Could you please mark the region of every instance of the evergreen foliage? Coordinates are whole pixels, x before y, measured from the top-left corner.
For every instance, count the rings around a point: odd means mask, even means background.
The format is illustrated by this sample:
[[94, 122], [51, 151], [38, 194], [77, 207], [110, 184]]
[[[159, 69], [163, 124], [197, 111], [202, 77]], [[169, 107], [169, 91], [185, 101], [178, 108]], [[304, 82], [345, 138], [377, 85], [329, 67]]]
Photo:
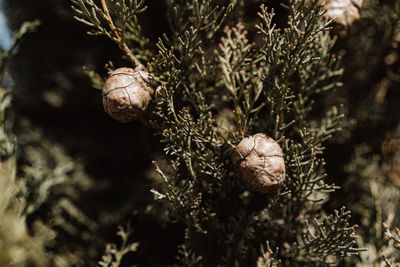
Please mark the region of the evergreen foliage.
[[[15, 156], [16, 146], [15, 137], [11, 131], [9, 125], [6, 115], [8, 113], [12, 98], [10, 94], [11, 89], [0, 88], [0, 116], [1, 120], [0, 137], [1, 156], [0, 167], [0, 250], [0, 265], [4, 266], [17, 265], [42, 265], [46, 262], [43, 252], [41, 240], [30, 236], [25, 222], [27, 214], [24, 211], [27, 205], [29, 205], [24, 197], [20, 197], [21, 192], [19, 183], [16, 179], [16, 154]], [[10, 47], [0, 55], [0, 81], [2, 84], [6, 63], [10, 58], [19, 40], [27, 33], [35, 30], [39, 23], [37, 20], [32, 22], [25, 22], [21, 27], [15, 36]]]
[[[157, 171], [165, 182], [166, 186], [161, 193], [170, 204], [172, 217], [186, 224], [185, 248], [197, 255], [202, 255], [201, 263], [208, 265], [221, 264], [225, 265], [242, 264], [251, 261], [251, 255], [257, 254], [249, 247], [258, 247], [268, 239], [278, 246], [285, 242], [295, 242], [297, 233], [284, 225], [291, 224], [294, 229], [300, 229], [305, 223], [294, 219], [301, 215], [315, 216], [319, 210], [317, 203], [323, 201], [325, 193], [333, 191], [336, 186], [324, 184], [325, 179], [322, 142], [328, 139], [338, 129], [342, 114], [335, 109], [313, 126], [307, 118], [315, 96], [338, 86], [338, 78], [342, 71], [330, 50], [334, 43], [328, 32], [328, 23], [322, 19], [323, 9], [314, 3], [291, 4], [286, 7], [290, 13], [286, 28], [277, 29], [272, 20], [275, 14], [262, 5], [259, 14], [262, 23], [256, 26], [264, 41], [259, 48], [248, 41], [243, 25], [226, 26], [220, 42], [217, 37], [226, 17], [235, 12], [236, 2], [219, 6], [212, 1], [195, 1], [188, 4], [171, 2], [168, 17], [173, 34], [157, 41], [158, 52], [147, 66], [160, 81], [163, 88], [160, 94], [152, 126], [161, 134], [161, 142], [171, 167], [167, 174], [156, 165]], [[237, 197], [243, 189], [230, 169], [234, 168], [229, 162], [229, 151], [241, 138], [251, 133], [255, 129], [265, 132], [283, 145], [288, 172], [286, 189], [276, 196], [267, 197], [265, 209], [255, 210], [251, 193], [246, 204]], [[288, 252], [282, 255], [285, 263], [297, 261], [301, 254], [325, 262], [324, 255], [343, 256], [354, 251], [353, 228], [347, 226], [346, 215], [339, 218], [324, 221], [326, 229], [320, 230], [321, 234], [313, 237], [306, 235], [305, 244], [297, 246], [298, 252]], [[114, 29], [110, 21], [108, 29], [100, 24], [98, 19], [85, 10], [83, 1], [73, 9], [79, 14], [85, 14], [84, 23], [102, 30], [95, 33], [101, 33], [113, 39], [117, 32], [125, 33], [125, 19], [119, 28]], [[232, 106], [235, 131], [221, 131], [214, 117], [220, 108]], [[117, 18], [129, 17], [133, 9], [126, 9], [124, 0], [119, 5], [125, 14]], [[325, 233], [333, 227], [337, 232], [350, 231], [349, 235]], [[277, 240], [271, 236], [271, 229], [287, 239]], [[339, 254], [336, 250], [324, 249], [324, 245], [342, 247]], [[331, 245], [324, 238], [328, 235], [338, 236]], [[100, 8], [89, 1], [94, 14], [101, 13]], [[204, 242], [208, 235], [214, 236], [215, 242]], [[106, 9], [103, 5], [103, 17], [107, 20]], [[212, 246], [215, 254], [205, 251]], [[198, 262], [198, 258], [192, 257], [193, 263]], [[198, 239], [203, 240], [204, 245], [199, 244]], [[311, 201], [314, 205], [306, 206]], [[217, 50], [214, 44], [219, 44]]]
[[[97, 151], [91, 155], [100, 171], [92, 173], [86, 163], [91, 160], [80, 158], [73, 143], [40, 125], [20, 106], [15, 106], [15, 118], [8, 113], [12, 90], [1, 89], [0, 94], [0, 224], [0, 266], [96, 266], [142, 266], [328, 266], [344, 264], [351, 266], [396, 266], [399, 255], [400, 239], [398, 225], [400, 135], [399, 116], [394, 114], [400, 79], [400, 2], [368, 0], [361, 10], [362, 19], [351, 28], [347, 37], [338, 40], [330, 30], [332, 23], [324, 18], [324, 9], [318, 0], [288, 1], [200, 0], [168, 0], [159, 2], [140, 0], [71, 0], [69, 14], [82, 24], [89, 34], [108, 38], [119, 50], [119, 56], [105, 55], [87, 60], [91, 66], [83, 70], [95, 89], [102, 89], [107, 74], [122, 66], [150, 71], [160, 85], [153, 102], [152, 115], [146, 125], [122, 126], [108, 122], [109, 131], [93, 137], [83, 130], [86, 142], [94, 142]], [[268, 194], [253, 192], [243, 185], [231, 157], [232, 151], [243, 138], [258, 133], [263, 133], [273, 138], [282, 148], [286, 169], [286, 182], [280, 191]], [[10, 49], [1, 54], [0, 69], [2, 76], [12, 51], [21, 37], [38, 26], [38, 21], [23, 24]], [[161, 21], [152, 29], [150, 15], [156, 8]], [[42, 94], [56, 111], [58, 97]], [[128, 225], [119, 228], [116, 239], [108, 234], [117, 224]], [[15, 88], [28, 87], [22, 78], [16, 82]], [[128, 165], [148, 164], [137, 172]], [[126, 142], [135, 143], [135, 150], [127, 152]], [[58, 80], [64, 85], [71, 81], [61, 74]], [[103, 166], [109, 166], [113, 170], [102, 177]], [[17, 141], [9, 125], [14, 119]], [[102, 71], [93, 63], [99, 61], [106, 64]], [[125, 132], [126, 138], [119, 141], [116, 132]], [[121, 179], [120, 175], [129, 175], [128, 183]], [[15, 92], [15, 99], [22, 99], [21, 93]], [[94, 100], [88, 96], [82, 106]], [[102, 42], [98, 37], [93, 44]]]

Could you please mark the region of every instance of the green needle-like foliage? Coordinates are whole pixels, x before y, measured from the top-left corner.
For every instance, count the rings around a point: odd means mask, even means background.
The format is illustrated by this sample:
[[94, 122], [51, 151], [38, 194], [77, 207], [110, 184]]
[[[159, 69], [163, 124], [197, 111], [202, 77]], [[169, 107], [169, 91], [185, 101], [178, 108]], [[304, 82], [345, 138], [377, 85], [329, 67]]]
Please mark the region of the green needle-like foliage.
[[[91, 204], [79, 206], [83, 193], [100, 187], [111, 188], [109, 184], [95, 185], [81, 163], [55, 142], [49, 141], [44, 133], [22, 119], [19, 124], [27, 129], [20, 134], [18, 142], [23, 161], [18, 174], [6, 183], [0, 183], [8, 193], [17, 188], [12, 198], [21, 200], [21, 206], [5, 201], [0, 193], [0, 214], [15, 215], [9, 207], [21, 207], [16, 220], [29, 221], [26, 239], [40, 236], [38, 255], [46, 251], [50, 266], [85, 266], [83, 244], [88, 245], [87, 253], [93, 258], [97, 257], [99, 266], [124, 266], [153, 251], [153, 238], [134, 233], [133, 238], [141, 238], [140, 244], [131, 238], [130, 228], [120, 230], [117, 234], [121, 239], [121, 245], [107, 245], [102, 258], [98, 258], [99, 244], [104, 244], [106, 238], [101, 235], [102, 227], [125, 219], [126, 214], [163, 231], [169, 227], [180, 228], [163, 240], [175, 251], [173, 259], [164, 265], [196, 266], [327, 266], [345, 263], [361, 266], [394, 265], [400, 243], [395, 204], [387, 204], [397, 200], [398, 152], [385, 142], [358, 145], [341, 159], [342, 169], [327, 169], [329, 146], [334, 142], [353, 142], [360, 133], [354, 129], [359, 119], [367, 130], [368, 114], [360, 114], [373, 108], [354, 111], [352, 121], [345, 117], [352, 111], [339, 100], [343, 84], [351, 98], [363, 94], [355, 90], [360, 86], [351, 81], [345, 67], [349, 65], [356, 81], [368, 82], [381, 57], [372, 55], [374, 66], [356, 71], [366, 61], [341, 62], [346, 49], [332, 30], [333, 23], [324, 16], [326, 11], [319, 0], [250, 1], [240, 0], [167, 0], [163, 1], [127, 0], [71, 0], [72, 10], [76, 20], [88, 28], [88, 34], [106, 37], [118, 46], [127, 61], [110, 62], [107, 54], [103, 59], [108, 73], [119, 67], [127, 67], [149, 72], [159, 85], [143, 126], [152, 130], [157, 141], [150, 145], [157, 153], [147, 155], [154, 168], [146, 174], [127, 173], [147, 186], [127, 188], [135, 203], [127, 203], [110, 214], [106, 211], [84, 212]], [[276, 141], [282, 149], [285, 168], [285, 181], [281, 189], [267, 194], [253, 192], [243, 184], [238, 167], [232, 159], [232, 153], [242, 139], [260, 132]], [[368, 41], [368, 34], [388, 29], [379, 46], [379, 55], [391, 48], [383, 63], [392, 67], [383, 76], [376, 78], [373, 92], [364, 103], [377, 104], [383, 113], [383, 100], [389, 87], [398, 84], [399, 6], [393, 0], [384, 4], [366, 0], [369, 7], [384, 6], [389, 13], [376, 20], [384, 24], [366, 23], [379, 12], [370, 7], [363, 23], [373, 26], [367, 33], [355, 32], [360, 39]], [[10, 101], [9, 91], [1, 90], [0, 95], [0, 127], [1, 160], [14, 159], [16, 151], [14, 138], [6, 126], [4, 112]], [[356, 218], [352, 218], [340, 199], [333, 200], [344, 181], [331, 176], [332, 172], [349, 178], [345, 187], [358, 185], [359, 193], [344, 192], [354, 202], [345, 204]], [[84, 68], [95, 89], [102, 89], [106, 76]], [[149, 32], [155, 19], [145, 16], [156, 9], [163, 9], [158, 32]], [[367, 42], [359, 49], [350, 38], [354, 55], [367, 55], [375, 45]], [[373, 248], [373, 257], [364, 256], [364, 247]], [[5, 52], [0, 63], [2, 72], [9, 52]], [[70, 238], [70, 244], [56, 242]], [[119, 164], [119, 171], [124, 173], [124, 164]], [[48, 263], [40, 256], [36, 262]], [[343, 128], [345, 134], [335, 139]], [[355, 88], [354, 93], [343, 80]], [[381, 148], [382, 156], [374, 155]], [[130, 131], [129, 125], [120, 131]], [[4, 256], [0, 251], [0, 266]], [[130, 151], [131, 155], [144, 152]], [[353, 134], [353, 140], [344, 140]], [[362, 231], [361, 239], [355, 234]]]
[[[257, 249], [266, 240], [279, 247], [286, 242], [292, 243], [298, 235], [292, 229], [299, 229], [308, 223], [295, 220], [299, 216], [316, 216], [329, 192], [335, 191], [337, 186], [325, 184], [326, 174], [324, 170], [323, 143], [339, 130], [343, 116], [337, 107], [332, 107], [326, 116], [319, 117], [311, 116], [314, 102], [329, 91], [340, 85], [339, 80], [342, 71], [336, 57], [331, 52], [334, 41], [329, 34], [329, 22], [322, 19], [323, 9], [314, 2], [290, 3], [286, 6], [289, 14], [286, 26], [278, 29], [273, 22], [274, 12], [264, 6], [260, 6], [259, 18], [261, 22], [255, 28], [263, 41], [259, 44], [249, 42], [243, 21], [227, 20], [239, 7], [236, 2], [226, 3], [208, 0], [204, 1], [167, 1], [168, 17], [172, 34], [163, 36], [157, 43], [158, 52], [148, 64], [148, 68], [162, 85], [157, 101], [151, 125], [159, 137], [170, 167], [163, 170], [155, 163], [156, 170], [164, 182], [166, 187], [152, 191], [160, 201], [167, 201], [172, 218], [183, 223], [186, 228], [185, 241], [181, 248], [182, 261], [185, 265], [240, 264], [256, 259]], [[243, 137], [260, 131], [268, 134], [282, 145], [287, 169], [286, 185], [280, 193], [264, 198], [265, 207], [253, 208], [259, 196], [251, 192], [245, 201], [239, 197], [244, 188], [234, 173], [230, 158], [230, 151]], [[295, 256], [292, 252], [281, 252], [282, 262], [324, 261], [330, 257], [339, 258], [359, 252], [354, 246], [353, 228], [348, 226], [347, 213], [343, 212], [333, 220], [325, 219], [325, 228], [318, 224], [321, 234], [312, 237], [307, 235], [307, 244], [296, 247], [299, 251]], [[232, 125], [221, 128], [217, 119], [222, 110], [232, 114]], [[325, 235], [335, 235], [335, 240], [328, 242]], [[112, 36], [112, 30], [105, 31], [107, 36]], [[213, 241], [207, 241], [207, 236], [213, 236]], [[330, 227], [334, 228], [332, 233], [327, 232]]]

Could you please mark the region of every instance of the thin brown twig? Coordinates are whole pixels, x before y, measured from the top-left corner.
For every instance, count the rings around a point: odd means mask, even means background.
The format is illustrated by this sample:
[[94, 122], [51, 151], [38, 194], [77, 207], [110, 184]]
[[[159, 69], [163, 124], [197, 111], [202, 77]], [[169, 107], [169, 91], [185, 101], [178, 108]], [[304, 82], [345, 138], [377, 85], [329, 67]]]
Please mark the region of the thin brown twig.
[[117, 40], [117, 42], [120, 48], [126, 55], [134, 66], [135, 69], [140, 70], [145, 70], [145, 69], [144, 65], [140, 63], [140, 62], [133, 54], [123, 39], [119, 34], [114, 24], [110, 14], [105, 0], [101, 0], [102, 7], [104, 12], [106, 16], [107, 22]]

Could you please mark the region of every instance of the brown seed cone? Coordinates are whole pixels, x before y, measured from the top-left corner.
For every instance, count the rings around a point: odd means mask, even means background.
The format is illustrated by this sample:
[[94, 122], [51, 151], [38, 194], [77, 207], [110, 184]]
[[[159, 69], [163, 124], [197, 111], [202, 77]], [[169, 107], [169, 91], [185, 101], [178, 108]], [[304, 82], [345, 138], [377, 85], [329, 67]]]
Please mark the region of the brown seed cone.
[[347, 33], [349, 27], [356, 21], [360, 18], [359, 10], [362, 6], [363, 0], [321, 0], [320, 2], [326, 10], [324, 16], [334, 21], [333, 26], [333, 31], [341, 37], [344, 37]]
[[138, 118], [142, 118], [148, 110], [149, 106], [153, 99], [157, 85], [152, 76], [148, 72], [144, 71], [135, 70], [131, 68], [118, 68], [107, 79], [102, 92], [103, 104], [105, 111], [113, 118], [121, 122], [130, 122]]
[[285, 179], [285, 166], [282, 151], [278, 143], [277, 143], [271, 138], [264, 135], [264, 134], [259, 133], [254, 135], [244, 138], [237, 146], [234, 150], [232, 156], [232, 160], [238, 170], [240, 176], [244, 183], [250, 190], [265, 193], [275, 192], [283, 186]]

